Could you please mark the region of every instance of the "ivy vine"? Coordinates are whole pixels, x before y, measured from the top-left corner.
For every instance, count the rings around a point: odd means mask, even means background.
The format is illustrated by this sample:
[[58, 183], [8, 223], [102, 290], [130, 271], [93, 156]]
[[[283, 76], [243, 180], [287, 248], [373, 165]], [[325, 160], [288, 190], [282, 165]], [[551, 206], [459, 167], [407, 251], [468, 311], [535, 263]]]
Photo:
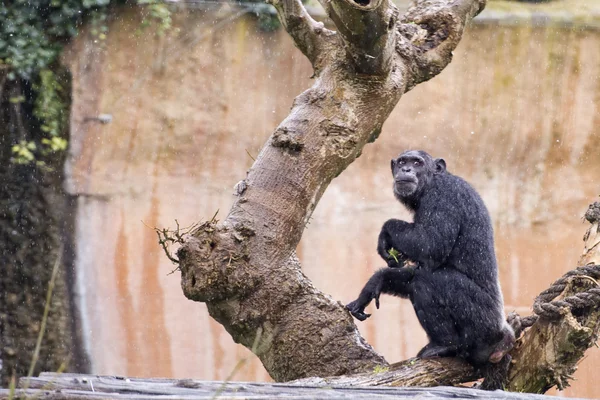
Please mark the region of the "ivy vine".
[[[66, 150], [67, 146], [66, 134], [70, 104], [68, 82], [60, 78], [58, 58], [64, 46], [70, 39], [78, 34], [85, 21], [90, 31], [100, 42], [108, 36], [108, 18], [110, 7], [128, 2], [123, 0], [2, 0], [0, 4], [0, 105], [17, 110], [17, 117], [11, 114], [17, 121], [9, 125], [17, 127], [18, 133], [11, 135], [10, 140], [0, 140], [0, 146], [10, 145], [11, 161], [18, 164], [34, 163], [44, 167], [48, 157]], [[152, 26], [160, 36], [171, 28], [171, 12], [163, 0], [128, 0], [144, 8], [141, 28]], [[271, 32], [280, 26], [274, 12], [256, 12], [260, 29]], [[24, 135], [23, 119], [33, 120], [27, 126], [34, 131]], [[262, 3], [264, 0], [240, 0], [240, 3]], [[3, 90], [11, 86], [17, 90]], [[25, 109], [27, 114], [25, 119], [22, 114]]]
[[[8, 99], [12, 105], [31, 103], [32, 107], [31, 114], [37, 121], [36, 125], [41, 132], [35, 139], [19, 137], [17, 141], [11, 145], [12, 161], [21, 164], [35, 163], [45, 165], [44, 158], [54, 153], [64, 151], [67, 147], [65, 135], [68, 113], [68, 96], [56, 73], [59, 55], [68, 40], [77, 35], [84, 21], [90, 21], [90, 32], [100, 40], [105, 40], [108, 28], [106, 21], [111, 0], [7, 0], [0, 2], [0, 96], [7, 81], [17, 87], [28, 86], [33, 88], [27, 99], [22, 91]], [[171, 16], [167, 5], [159, 0], [136, 0], [136, 3], [147, 8], [147, 16], [142, 23], [144, 26], [156, 23], [157, 34], [162, 34], [171, 27]], [[121, 1], [112, 1], [112, 4], [125, 3]]]

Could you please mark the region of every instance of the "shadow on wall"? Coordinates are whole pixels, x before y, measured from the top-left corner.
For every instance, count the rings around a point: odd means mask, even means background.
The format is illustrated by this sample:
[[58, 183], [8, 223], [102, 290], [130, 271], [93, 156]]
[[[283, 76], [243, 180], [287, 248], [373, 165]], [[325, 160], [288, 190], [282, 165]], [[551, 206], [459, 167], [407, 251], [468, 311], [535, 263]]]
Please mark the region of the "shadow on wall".
[[[267, 33], [256, 30], [254, 18], [240, 14], [196, 10], [174, 14], [174, 29], [165, 36], [135, 35], [141, 18], [131, 9], [114, 21], [103, 47], [98, 47], [89, 36], [81, 35], [71, 47], [65, 59], [73, 74], [72, 134], [67, 189], [78, 198], [76, 233], [78, 292], [87, 347], [95, 374], [226, 379], [239, 359], [250, 355], [207, 315], [205, 306], [184, 299], [177, 274], [166, 275], [174, 268], [158, 248], [155, 232], [146, 226], [174, 226], [176, 218], [183, 226], [212, 216], [218, 208], [223, 216], [233, 202], [232, 190], [278, 123], [286, 116], [294, 97], [310, 85], [311, 67], [282, 31]], [[421, 148], [447, 161], [449, 170], [467, 178], [483, 196], [495, 223], [497, 248], [507, 309], [528, 314], [534, 296], [567, 270], [573, 268], [583, 248], [581, 215], [600, 192], [600, 52], [600, 31], [573, 28], [506, 26], [490, 23], [469, 29], [449, 66], [440, 76], [406, 94], [385, 125], [378, 142], [367, 146], [362, 156], [331, 184], [312, 218], [298, 249], [306, 273], [318, 287], [343, 302], [349, 301], [375, 269], [383, 265], [375, 252], [377, 235], [383, 222], [390, 217], [408, 217], [392, 196], [389, 159], [407, 148]], [[360, 327], [367, 340], [391, 362], [415, 355], [426, 340], [408, 302], [386, 297], [381, 309]], [[592, 350], [580, 367], [573, 387], [565, 394], [580, 397], [600, 397], [593, 372], [600, 367], [600, 352]], [[240, 380], [265, 380], [269, 378], [258, 361], [254, 360], [233, 378]], [[101, 114], [113, 115], [108, 125], [85, 120]]]

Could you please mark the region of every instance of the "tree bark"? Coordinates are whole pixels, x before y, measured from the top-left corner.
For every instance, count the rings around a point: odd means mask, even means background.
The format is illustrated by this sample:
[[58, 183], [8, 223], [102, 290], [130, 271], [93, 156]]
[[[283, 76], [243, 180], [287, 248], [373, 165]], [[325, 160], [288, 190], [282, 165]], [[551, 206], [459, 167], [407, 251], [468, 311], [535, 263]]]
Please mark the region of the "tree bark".
[[199, 226], [188, 236], [178, 252], [184, 294], [190, 299], [206, 303], [211, 316], [223, 325], [235, 341], [252, 349], [275, 380], [284, 381], [312, 376], [329, 376], [372, 371], [388, 364], [361, 337], [351, 317], [342, 304], [316, 289], [303, 274], [294, 250], [315, 207], [329, 183], [360, 155], [364, 145], [377, 138], [385, 121], [403, 93], [440, 72], [449, 63], [466, 25], [484, 6], [485, 0], [425, 0], [417, 2], [402, 19], [396, 18], [397, 12], [390, 0], [323, 0], [322, 4], [336, 26], [337, 32], [326, 29], [307, 14], [299, 0], [272, 0], [282, 22], [297, 46], [312, 63], [315, 73], [315, 84], [295, 99], [291, 112], [270, 137], [243, 181], [236, 185], [238, 199], [223, 222], [209, 221]]

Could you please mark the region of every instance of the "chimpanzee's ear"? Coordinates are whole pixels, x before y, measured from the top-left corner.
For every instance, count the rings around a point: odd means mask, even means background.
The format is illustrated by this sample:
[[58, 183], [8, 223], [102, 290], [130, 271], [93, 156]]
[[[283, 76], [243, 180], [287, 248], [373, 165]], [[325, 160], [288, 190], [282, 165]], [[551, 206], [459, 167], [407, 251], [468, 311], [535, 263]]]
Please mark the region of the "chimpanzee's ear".
[[391, 162], [391, 169], [393, 173], [394, 171], [394, 169], [396, 164], [396, 160], [394, 159], [392, 159]]
[[436, 173], [441, 173], [446, 171], [446, 163], [444, 159], [438, 158], [439, 159], [435, 159], [434, 163], [435, 165], [435, 169]]

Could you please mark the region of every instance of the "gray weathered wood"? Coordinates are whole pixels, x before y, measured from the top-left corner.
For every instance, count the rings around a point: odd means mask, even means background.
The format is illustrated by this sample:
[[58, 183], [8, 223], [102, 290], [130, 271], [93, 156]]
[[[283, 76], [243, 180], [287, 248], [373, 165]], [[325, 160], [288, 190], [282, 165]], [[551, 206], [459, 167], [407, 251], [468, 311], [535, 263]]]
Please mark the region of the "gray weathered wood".
[[[290, 400], [303, 400], [319, 398], [328, 399], [381, 399], [425, 397], [431, 399], [499, 399], [532, 400], [552, 399], [552, 396], [496, 391], [492, 392], [460, 387], [439, 387], [429, 388], [405, 387], [324, 386], [309, 386], [300, 384], [206, 381], [187, 379], [165, 379], [159, 378], [151, 379], [73, 374], [43, 373], [39, 377], [28, 379], [23, 377], [19, 383], [19, 387], [29, 389], [19, 389], [16, 398], [57, 399], [73, 400], [78, 399], [105, 399], [144, 400], [173, 399], [242, 399], [263, 400], [281, 397]], [[0, 389], [0, 400], [9, 399], [9, 390]]]

